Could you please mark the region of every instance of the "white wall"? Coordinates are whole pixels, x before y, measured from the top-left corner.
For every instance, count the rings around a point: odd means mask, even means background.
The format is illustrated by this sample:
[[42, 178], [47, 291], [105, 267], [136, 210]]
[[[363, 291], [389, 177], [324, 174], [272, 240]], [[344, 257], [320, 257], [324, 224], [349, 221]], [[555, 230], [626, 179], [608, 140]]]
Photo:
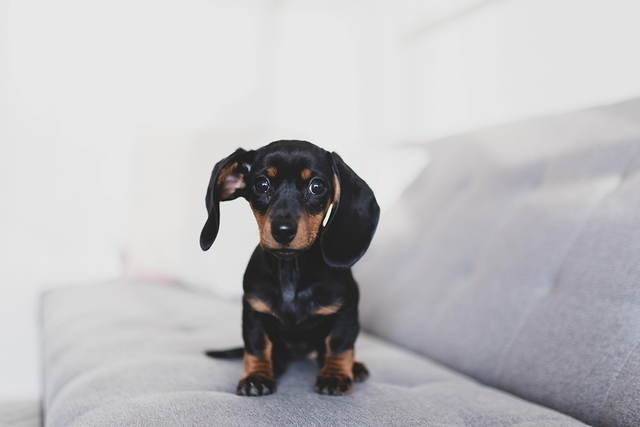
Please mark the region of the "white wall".
[[[632, 0], [430, 0], [402, 0], [398, 2], [380, 0], [370, 34], [381, 28], [386, 34], [383, 50], [369, 67], [388, 69], [387, 76], [373, 82], [371, 86], [386, 86], [385, 78], [391, 78], [390, 85], [395, 95], [385, 98], [394, 102], [374, 106], [371, 110], [368, 130], [385, 141], [423, 140], [522, 118], [571, 110], [619, 101], [640, 95], [640, 2]], [[391, 118], [393, 126], [384, 121], [385, 116]]]
[[403, 142], [426, 139], [533, 115], [547, 114], [640, 96], [640, 25], [640, 3], [628, 0], [330, 0], [326, 1], [300, 0], [128, 0], [90, 1], [0, 0], [0, 400], [36, 397], [39, 392], [37, 348], [37, 296], [44, 288], [118, 278], [123, 272], [122, 257], [131, 232], [134, 178], [142, 129], [165, 127], [168, 134], [227, 135], [254, 147], [277, 138], [305, 138], [340, 153], [372, 185], [385, 209], [425, 159], [388, 148]]

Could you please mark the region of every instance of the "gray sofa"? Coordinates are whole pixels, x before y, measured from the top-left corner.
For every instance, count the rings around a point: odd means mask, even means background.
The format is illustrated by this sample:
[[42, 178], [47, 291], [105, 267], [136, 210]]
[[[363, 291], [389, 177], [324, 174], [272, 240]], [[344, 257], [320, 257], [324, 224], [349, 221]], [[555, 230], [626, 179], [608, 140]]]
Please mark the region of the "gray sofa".
[[240, 306], [172, 284], [119, 282], [59, 290], [42, 296], [42, 309], [45, 392], [44, 408], [45, 426], [262, 426], [417, 425], [440, 426], [640, 426], [640, 140], [640, 99], [624, 103], [488, 129], [426, 144], [431, 162], [382, 219], [369, 252], [353, 269], [361, 288], [360, 314], [363, 331], [356, 344], [356, 357], [367, 364], [372, 376], [347, 397], [320, 396], [312, 389], [318, 369], [313, 360], [295, 361], [279, 380], [277, 394], [258, 398], [238, 397], [232, 393], [243, 372], [241, 360], [213, 360], [202, 355], [205, 349], [241, 346]]

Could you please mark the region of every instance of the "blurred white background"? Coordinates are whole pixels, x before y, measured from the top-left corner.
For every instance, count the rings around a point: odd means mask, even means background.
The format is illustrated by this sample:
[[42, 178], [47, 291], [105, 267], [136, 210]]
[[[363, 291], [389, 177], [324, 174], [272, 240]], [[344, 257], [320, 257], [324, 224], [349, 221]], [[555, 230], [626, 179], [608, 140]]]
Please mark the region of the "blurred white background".
[[[633, 0], [137, 0], [86, 1], [0, 0], [0, 399], [28, 399], [40, 396], [37, 323], [38, 294], [59, 286], [87, 284], [127, 276], [198, 282], [210, 272], [196, 273], [195, 263], [210, 261], [199, 253], [197, 234], [204, 221], [204, 194], [212, 165], [236, 147], [254, 148], [276, 139], [305, 139], [338, 152], [375, 188], [383, 211], [428, 159], [402, 145], [526, 117], [566, 111], [640, 96], [640, 2]], [[240, 293], [240, 279], [223, 276], [214, 292], [230, 297]], [[256, 231], [244, 231], [239, 246], [251, 250]], [[249, 210], [225, 206], [229, 219]], [[186, 244], [188, 252], [170, 252]], [[191, 204], [197, 204], [198, 214], [191, 214]]]

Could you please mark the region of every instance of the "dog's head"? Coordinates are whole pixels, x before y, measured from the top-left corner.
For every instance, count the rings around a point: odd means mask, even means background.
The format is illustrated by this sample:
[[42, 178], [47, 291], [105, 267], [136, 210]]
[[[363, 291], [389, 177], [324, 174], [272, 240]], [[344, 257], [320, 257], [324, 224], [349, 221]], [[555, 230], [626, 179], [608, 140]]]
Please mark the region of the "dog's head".
[[248, 151], [239, 149], [216, 164], [212, 173], [206, 197], [206, 205], [209, 215], [200, 237], [200, 244], [203, 250], [208, 250], [215, 240], [219, 227], [219, 202], [243, 197], [249, 201], [257, 221], [260, 234], [260, 245], [275, 256], [284, 259], [291, 259], [309, 249], [319, 237], [324, 260], [331, 268], [347, 268], [353, 265], [367, 250], [376, 228], [379, 216], [379, 208], [372, 191], [367, 184], [350, 169], [336, 153], [331, 153], [306, 141], [277, 141], [257, 150]]

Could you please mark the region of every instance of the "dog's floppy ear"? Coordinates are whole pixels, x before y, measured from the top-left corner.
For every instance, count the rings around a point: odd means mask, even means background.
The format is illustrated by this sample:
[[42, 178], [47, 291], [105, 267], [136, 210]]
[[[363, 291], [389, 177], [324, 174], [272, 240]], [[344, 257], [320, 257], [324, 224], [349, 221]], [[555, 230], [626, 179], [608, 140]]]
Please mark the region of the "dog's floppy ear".
[[239, 148], [229, 156], [216, 164], [212, 172], [206, 196], [206, 206], [208, 213], [208, 218], [204, 226], [200, 236], [200, 246], [205, 251], [211, 247], [217, 236], [218, 232], [220, 219], [219, 210], [219, 202], [234, 199], [245, 195], [246, 186], [245, 181], [245, 177], [251, 168], [251, 163], [255, 155], [255, 151], [249, 151]]
[[380, 210], [372, 190], [341, 158], [337, 153], [333, 152], [330, 156], [334, 175], [335, 194], [331, 216], [321, 236], [321, 248], [325, 262], [332, 268], [338, 269], [351, 267], [364, 255], [373, 237], [378, 222]]

